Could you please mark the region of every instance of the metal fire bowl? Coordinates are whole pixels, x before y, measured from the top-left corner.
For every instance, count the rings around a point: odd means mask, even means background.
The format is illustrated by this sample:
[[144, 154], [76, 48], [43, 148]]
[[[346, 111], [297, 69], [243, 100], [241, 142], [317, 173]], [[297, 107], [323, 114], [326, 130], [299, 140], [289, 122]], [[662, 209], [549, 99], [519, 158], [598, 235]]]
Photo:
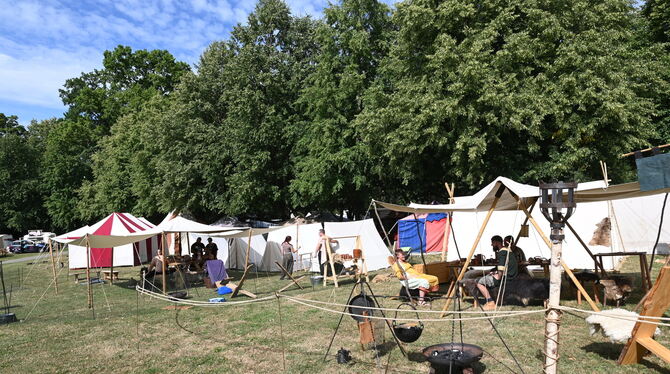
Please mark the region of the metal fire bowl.
[[483, 354], [483, 349], [480, 347], [472, 344], [462, 343], [444, 343], [442, 344], [433, 345], [423, 349], [422, 353], [430, 363], [439, 366], [449, 366], [452, 361], [447, 354], [447, 356], [437, 355], [439, 356], [434, 356], [435, 352], [443, 352], [448, 350], [457, 351], [462, 351], [462, 354], [458, 355], [458, 359], [453, 359], [453, 365], [460, 367], [469, 367], [471, 364], [480, 360]]

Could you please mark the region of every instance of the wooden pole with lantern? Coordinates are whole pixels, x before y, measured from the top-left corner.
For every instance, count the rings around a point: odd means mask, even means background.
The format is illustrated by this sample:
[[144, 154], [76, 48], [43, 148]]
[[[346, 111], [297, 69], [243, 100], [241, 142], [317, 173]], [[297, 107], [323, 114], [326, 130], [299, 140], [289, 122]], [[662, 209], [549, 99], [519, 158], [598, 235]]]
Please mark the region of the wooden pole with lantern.
[[[559, 182], [550, 184], [540, 183], [541, 200], [540, 207], [541, 211], [551, 226], [551, 252], [549, 298], [548, 307], [545, 317], [545, 335], [544, 352], [545, 358], [542, 372], [549, 374], [558, 374], [559, 325], [560, 326], [561, 313], [558, 309], [560, 302], [562, 255], [562, 242], [564, 238], [563, 229], [567, 221], [573, 213], [576, 206], [574, 199], [574, 191], [577, 186], [576, 182]], [[567, 195], [567, 201], [564, 200], [564, 189]]]

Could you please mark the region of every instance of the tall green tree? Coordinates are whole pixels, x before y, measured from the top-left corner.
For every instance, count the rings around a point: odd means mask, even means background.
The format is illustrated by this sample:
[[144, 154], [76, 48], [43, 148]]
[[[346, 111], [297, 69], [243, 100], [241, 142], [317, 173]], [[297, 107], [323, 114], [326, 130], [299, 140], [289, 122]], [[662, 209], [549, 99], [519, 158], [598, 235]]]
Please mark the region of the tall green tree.
[[[56, 227], [63, 229], [71, 229], [87, 220], [99, 218], [118, 208], [133, 206], [135, 202], [128, 200], [127, 195], [131, 193], [131, 185], [118, 184], [127, 181], [128, 169], [127, 156], [122, 151], [132, 150], [137, 137], [126, 136], [137, 132], [126, 123], [119, 125], [119, 134], [112, 134], [112, 129], [121, 118], [132, 115], [142, 110], [145, 103], [157, 96], [168, 95], [174, 90], [182, 75], [190, 70], [187, 64], [178, 61], [166, 50], [140, 50], [134, 51], [129, 47], [119, 46], [113, 50], [104, 52], [103, 68], [67, 80], [60, 93], [64, 104], [68, 106], [65, 118], [49, 135], [44, 156], [42, 178], [45, 189], [47, 210]], [[95, 153], [98, 161], [94, 163], [92, 158]], [[112, 188], [114, 181], [119, 182]]]
[[324, 22], [316, 29], [316, 40], [319, 46], [315, 70], [309, 76], [300, 100], [307, 118], [292, 156], [295, 161], [296, 177], [292, 183], [293, 203], [296, 207], [327, 209], [335, 211], [347, 210], [360, 213], [365, 209], [377, 185], [369, 173], [372, 164], [377, 161], [370, 156], [367, 146], [353, 121], [363, 108], [362, 95], [375, 79], [379, 63], [388, 51], [392, 29], [390, 9], [386, 5], [375, 0], [345, 0], [324, 10]]
[[103, 134], [107, 134], [117, 119], [123, 115], [140, 109], [142, 104], [158, 93], [165, 94], [172, 92], [184, 73], [190, 71], [188, 64], [174, 60], [174, 56], [165, 50], [139, 50], [133, 51], [131, 47], [118, 45], [114, 50], [103, 52], [102, 69], [84, 73], [79, 77], [68, 79], [60, 93], [63, 103], [69, 107], [65, 117], [72, 120], [83, 118], [89, 121]]
[[16, 116], [6, 116], [0, 112], [0, 232], [5, 233], [24, 234], [27, 230], [37, 228], [50, 229], [45, 211], [41, 186], [39, 166], [43, 149], [43, 138], [48, 128], [53, 124], [51, 120], [39, 122], [33, 121], [27, 129], [20, 125]]
[[198, 73], [186, 78], [175, 94], [175, 103], [166, 117], [163, 144], [172, 144], [173, 151], [162, 153], [158, 168], [165, 178], [162, 195], [178, 208], [189, 210], [197, 216], [213, 217], [222, 214], [256, 214], [263, 216], [287, 215], [290, 209], [288, 187], [293, 175], [293, 168], [289, 161], [289, 155], [294, 145], [301, 114], [296, 105], [305, 78], [312, 68], [316, 48], [313, 38], [315, 23], [309, 17], [292, 17], [286, 4], [280, 0], [261, 0], [249, 16], [247, 24], [235, 26], [229, 40], [213, 43], [200, 59]]
[[443, 181], [455, 181], [467, 189], [477, 187], [502, 174], [528, 183], [540, 179], [566, 178], [579, 180], [599, 178], [598, 160], [606, 160], [617, 172], [610, 175], [620, 179], [630, 168], [618, 158], [620, 153], [646, 145], [656, 132], [651, 118], [656, 108], [652, 99], [665, 84], [659, 73], [663, 68], [656, 50], [638, 44], [634, 32], [637, 15], [627, 0], [607, 0], [594, 4], [588, 1], [537, 1], [515, 0], [480, 2], [453, 0], [438, 3], [427, 0], [409, 0], [398, 4], [394, 19], [398, 26], [396, 41], [389, 56], [383, 63], [379, 80], [366, 94], [366, 108], [357, 118], [374, 152], [383, 156], [378, 173], [409, 187], [402, 198], [423, 200], [444, 198]]

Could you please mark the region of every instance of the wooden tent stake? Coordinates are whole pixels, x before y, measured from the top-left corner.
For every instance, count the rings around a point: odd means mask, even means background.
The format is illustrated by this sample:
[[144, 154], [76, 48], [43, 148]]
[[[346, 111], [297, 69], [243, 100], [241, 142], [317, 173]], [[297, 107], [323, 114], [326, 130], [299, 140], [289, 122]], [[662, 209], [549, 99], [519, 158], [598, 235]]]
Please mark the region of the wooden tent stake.
[[240, 293], [245, 295], [251, 298], [257, 298], [257, 295], [254, 294], [249, 291], [243, 290], [242, 288], [247, 276], [250, 269], [253, 265], [248, 265], [245, 269], [243, 274], [237, 286], [234, 290], [231, 296], [231, 299], [235, 297]]
[[58, 283], [55, 265], [55, 260], [53, 251], [52, 240], [48, 238], [50, 256], [51, 258], [52, 270], [55, 288], [55, 294], [58, 295]]
[[[622, 351], [618, 360], [619, 365], [639, 363], [648, 350], [668, 363], [670, 363], [670, 350], [653, 339], [654, 334], [657, 327], [657, 324], [644, 323], [637, 321], [634, 327], [630, 338]], [[643, 318], [645, 317], [661, 317], [670, 306], [670, 266], [664, 266], [661, 270], [659, 275], [654, 285], [647, 295], [643, 308], [640, 314], [640, 320], [645, 321], [659, 322], [657, 320]]]
[[[456, 285], [462, 279], [469, 265], [473, 255], [477, 247], [485, 229], [496, 206], [503, 192], [505, 191], [506, 187], [499, 183], [498, 189], [496, 192], [495, 197], [489, 210], [481, 226], [477, 236], [473, 244], [466, 260], [462, 267], [460, 272], [455, 282]], [[455, 290], [459, 287], [453, 287], [448, 294], [448, 297], [440, 315], [440, 318], [443, 318], [447, 313], [450, 304], [451, 298], [455, 295]]]
[[250, 258], [251, 239], [252, 235], [252, 228], [250, 228], [249, 231], [248, 239], [248, 243], [246, 251], [245, 268], [245, 269], [249, 266]]
[[[332, 275], [335, 287], [338, 288], [339, 286], [337, 275], [335, 271], [333, 255], [331, 251], [330, 242], [331, 238], [324, 235], [323, 238], [325, 240], [325, 244], [327, 256], [327, 260], [329, 264], [332, 271]], [[328, 277], [327, 274], [327, 268], [324, 272], [324, 280], [323, 278], [324, 284], [322, 285], [326, 286]], [[321, 264], [318, 265], [321, 266]]]
[[[298, 289], [304, 289], [298, 282], [305, 278], [307, 276], [302, 276], [297, 279], [294, 278], [287, 270], [287, 269], [282, 266], [279, 262], [275, 262], [275, 263], [285, 275], [289, 277], [289, 278], [293, 283], [294, 284], [300, 288]], [[277, 291], [275, 292], [280, 293], [289, 288], [289, 287], [293, 285], [290, 283]]]

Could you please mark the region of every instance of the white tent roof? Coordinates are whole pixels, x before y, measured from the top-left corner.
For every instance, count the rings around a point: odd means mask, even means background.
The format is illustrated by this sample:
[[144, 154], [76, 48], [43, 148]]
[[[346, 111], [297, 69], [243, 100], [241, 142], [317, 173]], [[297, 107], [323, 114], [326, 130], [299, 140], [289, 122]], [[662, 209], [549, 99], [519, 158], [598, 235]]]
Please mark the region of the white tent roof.
[[[360, 236], [362, 248], [366, 259], [367, 270], [372, 271], [389, 267], [387, 258], [392, 255], [389, 250], [379, 235], [372, 219], [367, 220], [346, 222], [326, 222], [325, 225], [326, 234], [330, 237]], [[336, 252], [340, 254], [349, 254], [353, 255], [353, 250], [355, 247], [355, 238], [346, 238], [342, 239], [338, 239], [339, 245]]]
[[69, 243], [76, 239], [78, 239], [85, 235], [89, 232], [90, 226], [87, 225], [67, 233], [51, 238], [52, 241], [54, 241], [65, 244]]
[[88, 244], [92, 247], [97, 247], [101, 248], [114, 247], [127, 244], [132, 243], [149, 238], [155, 235], [166, 233], [180, 233], [185, 232], [206, 234], [207, 233], [217, 233], [229, 231], [244, 230], [249, 229], [242, 227], [225, 227], [206, 225], [179, 216], [170, 220], [164, 221], [159, 225], [153, 228], [138, 232], [127, 234], [97, 235], [92, 233], [92, 229], [80, 232], [81, 236], [78, 238], [74, 238], [68, 243], [81, 246], [86, 246], [88, 239]]
[[[486, 211], [490, 209], [498, 189], [502, 186], [506, 187], [497, 204], [496, 210], [518, 210], [519, 206], [512, 193], [521, 198], [526, 208], [530, 207], [539, 196], [539, 187], [516, 182], [508, 178], [503, 177], [499, 177], [472, 196], [466, 196], [456, 197], [454, 204], [429, 205], [412, 203], [406, 206], [376, 201], [374, 202], [390, 210], [412, 213], [434, 213], [458, 211], [471, 212]], [[600, 196], [595, 191], [601, 191], [605, 186], [604, 181], [596, 181], [578, 184], [576, 195], [581, 191], [588, 191], [595, 196]], [[588, 200], [591, 201], [601, 201], [599, 200]]]

